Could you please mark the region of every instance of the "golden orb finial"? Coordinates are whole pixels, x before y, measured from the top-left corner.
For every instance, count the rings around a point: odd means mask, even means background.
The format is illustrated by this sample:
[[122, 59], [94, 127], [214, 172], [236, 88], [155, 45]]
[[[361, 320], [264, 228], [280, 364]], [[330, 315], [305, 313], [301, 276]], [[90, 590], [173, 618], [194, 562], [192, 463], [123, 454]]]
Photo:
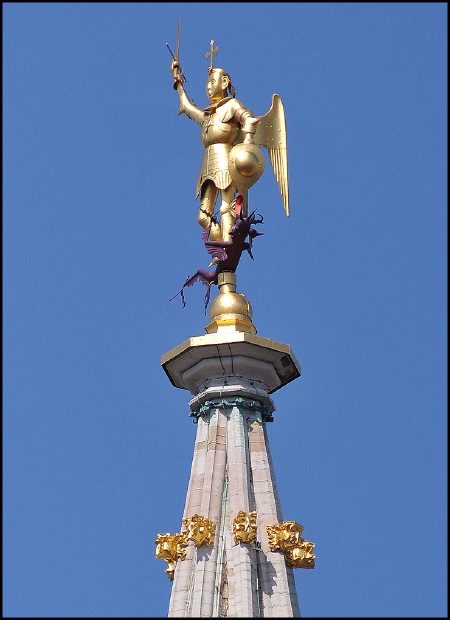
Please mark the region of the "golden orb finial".
[[211, 323], [204, 329], [209, 333], [229, 331], [238, 331], [256, 334], [257, 331], [252, 322], [253, 315], [253, 311], [250, 303], [243, 293], [236, 293], [236, 273], [229, 271], [225, 271], [219, 274], [218, 279], [219, 294], [213, 302], [210, 309], [210, 317]]

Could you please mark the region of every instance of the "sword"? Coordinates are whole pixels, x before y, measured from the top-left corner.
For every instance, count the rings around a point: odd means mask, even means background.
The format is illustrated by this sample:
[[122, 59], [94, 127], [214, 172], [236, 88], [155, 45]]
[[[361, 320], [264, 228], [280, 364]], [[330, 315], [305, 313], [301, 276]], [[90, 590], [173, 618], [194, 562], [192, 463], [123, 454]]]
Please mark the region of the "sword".
[[[179, 58], [180, 36], [180, 20], [178, 20], [177, 29], [176, 44], [176, 48], [175, 55], [173, 52], [170, 47], [168, 43], [166, 41], [166, 45], [173, 60], [175, 62], [179, 63]], [[187, 82], [187, 79], [181, 67], [182, 66], [179, 66], [179, 70], [180, 76], [182, 81]]]

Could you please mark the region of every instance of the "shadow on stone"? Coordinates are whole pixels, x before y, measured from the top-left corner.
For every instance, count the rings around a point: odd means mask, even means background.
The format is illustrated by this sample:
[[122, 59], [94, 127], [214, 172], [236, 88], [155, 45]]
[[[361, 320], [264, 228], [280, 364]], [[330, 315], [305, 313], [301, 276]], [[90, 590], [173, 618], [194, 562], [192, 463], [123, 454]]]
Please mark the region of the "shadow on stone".
[[211, 558], [211, 556], [213, 551], [213, 547], [201, 547], [197, 548], [197, 562], [203, 562], [201, 561], [208, 562]]
[[[259, 580], [259, 584], [260, 590], [266, 594], [271, 596], [273, 593], [273, 589], [276, 584], [275, 578], [277, 574], [276, 570], [272, 563], [268, 561], [264, 553], [258, 553], [257, 558], [259, 569], [258, 571], [260, 579]], [[262, 575], [265, 575], [263, 580]]]

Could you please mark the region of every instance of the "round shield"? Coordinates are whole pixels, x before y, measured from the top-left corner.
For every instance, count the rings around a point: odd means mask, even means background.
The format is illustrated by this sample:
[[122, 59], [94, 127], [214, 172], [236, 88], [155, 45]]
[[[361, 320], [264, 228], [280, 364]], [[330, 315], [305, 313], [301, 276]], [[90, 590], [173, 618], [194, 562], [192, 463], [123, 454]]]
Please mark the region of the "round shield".
[[259, 179], [263, 172], [264, 168], [264, 157], [259, 147], [254, 144], [248, 144], [240, 143], [233, 147], [229, 154], [229, 169], [231, 177], [239, 193], [241, 193], [249, 189]]

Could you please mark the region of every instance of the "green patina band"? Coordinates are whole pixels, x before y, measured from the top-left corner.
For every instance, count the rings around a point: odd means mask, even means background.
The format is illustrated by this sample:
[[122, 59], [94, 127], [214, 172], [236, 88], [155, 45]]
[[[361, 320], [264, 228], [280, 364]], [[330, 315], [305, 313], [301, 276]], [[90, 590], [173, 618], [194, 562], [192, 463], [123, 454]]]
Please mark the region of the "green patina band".
[[196, 423], [199, 417], [203, 415], [208, 414], [211, 410], [219, 408], [228, 408], [237, 407], [240, 409], [250, 410], [251, 412], [260, 413], [263, 421], [268, 422], [273, 422], [273, 417], [267, 407], [263, 405], [260, 401], [239, 397], [233, 397], [229, 398], [217, 398], [205, 401], [202, 405], [191, 411], [190, 416], [194, 418], [194, 423]]

